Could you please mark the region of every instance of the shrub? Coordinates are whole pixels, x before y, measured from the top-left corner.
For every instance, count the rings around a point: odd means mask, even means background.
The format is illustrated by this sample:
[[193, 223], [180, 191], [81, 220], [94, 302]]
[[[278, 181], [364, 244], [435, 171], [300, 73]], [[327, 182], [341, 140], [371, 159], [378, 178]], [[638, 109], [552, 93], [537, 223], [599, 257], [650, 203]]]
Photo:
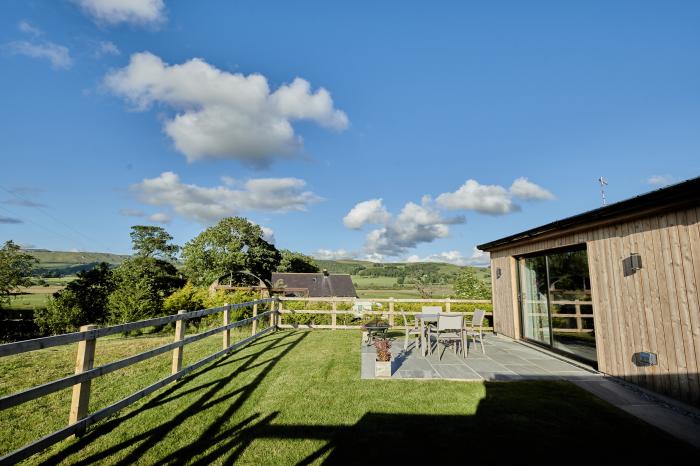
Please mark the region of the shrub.
[[167, 314], [172, 314], [176, 313], [180, 310], [192, 311], [206, 308], [205, 302], [208, 297], [208, 289], [194, 286], [190, 281], [185, 286], [177, 290], [164, 299], [163, 308]]
[[84, 313], [81, 307], [78, 299], [74, 292], [70, 290], [65, 290], [49, 298], [45, 308], [36, 309], [34, 316], [34, 320], [42, 333], [47, 334], [58, 334], [76, 331], [84, 320]]

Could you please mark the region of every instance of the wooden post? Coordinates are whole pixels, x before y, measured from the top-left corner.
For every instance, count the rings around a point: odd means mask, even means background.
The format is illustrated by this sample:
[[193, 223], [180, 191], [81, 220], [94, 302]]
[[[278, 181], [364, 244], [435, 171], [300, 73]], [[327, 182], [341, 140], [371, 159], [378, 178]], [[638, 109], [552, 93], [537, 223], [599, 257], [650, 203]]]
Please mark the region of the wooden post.
[[451, 300], [450, 298], [446, 298], [445, 302], [446, 304], [446, 312], [451, 312]]
[[337, 309], [337, 303], [334, 298], [332, 302], [332, 310], [331, 321], [332, 329], [336, 331], [337, 323], [337, 317], [336, 313]]
[[[252, 334], [253, 336], [256, 332], [257, 334], [257, 319], [254, 319], [252, 323]], [[253, 307], [253, 317], [256, 317], [258, 313], [258, 304], [254, 304]]]
[[577, 302], [575, 305], [575, 309], [577, 326], [577, 330], [580, 334], [581, 333], [583, 329], [582, 323], [581, 310], [580, 303]]
[[[86, 417], [88, 413], [91, 383], [91, 379], [87, 381], [73, 385], [72, 399], [69, 416], [69, 424], [73, 424]], [[75, 373], [78, 374], [84, 372], [93, 368], [96, 339], [86, 339], [78, 343], [78, 348], [76, 360]], [[97, 325], [87, 325], [79, 327], [81, 332], [97, 329]], [[74, 435], [79, 436], [85, 431], [80, 431]]]
[[395, 323], [394, 318], [394, 298], [392, 297], [390, 302], [389, 303], [389, 323], [390, 327], [393, 327]]
[[276, 321], [275, 317], [276, 313], [275, 310], [277, 307], [277, 312], [282, 309], [282, 305], [281, 301], [272, 301], [270, 307], [271, 312], [269, 320], [269, 326], [271, 327], [275, 327], [276, 325]]
[[[225, 305], [225, 309], [223, 312], [223, 324], [221, 325], [227, 326], [230, 322], [230, 304], [226, 303]], [[222, 345], [224, 350], [230, 346], [230, 330], [226, 329], [223, 333], [223, 343]]]
[[[174, 374], [180, 371], [182, 367], [183, 353], [184, 347], [179, 347], [174, 349], [173, 350], [173, 356], [171, 374]], [[185, 321], [183, 320], [176, 321], [174, 342], [180, 341], [184, 339], [185, 331]], [[188, 312], [184, 310], [180, 310], [177, 314], [183, 314]]]

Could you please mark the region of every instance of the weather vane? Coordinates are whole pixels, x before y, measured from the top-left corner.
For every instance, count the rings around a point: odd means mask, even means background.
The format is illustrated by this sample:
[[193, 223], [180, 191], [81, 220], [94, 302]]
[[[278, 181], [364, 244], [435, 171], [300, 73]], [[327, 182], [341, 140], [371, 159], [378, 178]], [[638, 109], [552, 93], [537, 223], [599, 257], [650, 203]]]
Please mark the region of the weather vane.
[[608, 184], [607, 179], [602, 176], [600, 177], [599, 177], [598, 181], [601, 187], [602, 206], [603, 205], [604, 206], [607, 204], [605, 192], [605, 188]]

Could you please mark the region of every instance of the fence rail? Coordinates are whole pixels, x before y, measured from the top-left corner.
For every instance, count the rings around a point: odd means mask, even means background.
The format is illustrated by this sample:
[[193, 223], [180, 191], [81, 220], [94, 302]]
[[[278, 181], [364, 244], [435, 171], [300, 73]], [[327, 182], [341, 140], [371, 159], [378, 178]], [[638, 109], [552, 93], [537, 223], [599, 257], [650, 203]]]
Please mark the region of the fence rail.
[[[1, 457], [0, 465], [16, 463], [72, 435], [81, 435], [88, 426], [132, 404], [146, 396], [210, 362], [276, 329], [278, 317], [276, 297], [189, 312], [181, 311], [175, 315], [101, 328], [93, 326], [83, 326], [79, 332], [0, 345], [0, 357], [78, 342], [75, 374], [5, 396], [0, 398], [0, 411], [72, 386], [73, 390], [68, 426], [58, 430]], [[119, 401], [88, 415], [91, 380], [164, 353], [173, 351], [173, 363], [170, 375], [138, 391]], [[171, 343], [119, 360], [93, 368], [96, 338], [164, 324], [176, 322], [175, 340]], [[182, 369], [183, 350], [186, 345], [221, 332], [223, 336], [222, 349]], [[185, 321], [216, 313], [223, 313], [223, 325], [185, 338]], [[252, 324], [252, 335], [230, 345], [230, 329]], [[231, 323], [229, 321], [231, 309], [252, 307], [254, 316]], [[269, 326], [259, 331], [256, 323], [269, 318]], [[270, 303], [271, 309], [258, 314], [258, 305]]]
[[[452, 304], [492, 304], [489, 300], [454, 299], [450, 298], [434, 299], [387, 298], [367, 299], [330, 297], [324, 298], [298, 297], [279, 297], [280, 305], [278, 311], [280, 315], [280, 321], [277, 326], [282, 329], [336, 329], [341, 330], [360, 329], [363, 323], [359, 318], [355, 324], [338, 324], [337, 315], [346, 315], [356, 313], [351, 309], [347, 310], [337, 309], [338, 303], [388, 303], [388, 309], [376, 311], [362, 311], [362, 315], [376, 315], [385, 317], [392, 329], [405, 329], [405, 325], [396, 325], [396, 317], [401, 318], [402, 314], [408, 316], [417, 312], [396, 309], [396, 304], [442, 304], [446, 312], [453, 312], [468, 316], [472, 315], [474, 311], [452, 311]], [[331, 315], [331, 324], [303, 323], [285, 323], [283, 317], [293, 315]], [[313, 303], [332, 303], [332, 309], [284, 309], [284, 302], [306, 302], [309, 306]], [[486, 331], [493, 331], [493, 324], [482, 327]], [[485, 316], [491, 321], [494, 312], [486, 312]]]

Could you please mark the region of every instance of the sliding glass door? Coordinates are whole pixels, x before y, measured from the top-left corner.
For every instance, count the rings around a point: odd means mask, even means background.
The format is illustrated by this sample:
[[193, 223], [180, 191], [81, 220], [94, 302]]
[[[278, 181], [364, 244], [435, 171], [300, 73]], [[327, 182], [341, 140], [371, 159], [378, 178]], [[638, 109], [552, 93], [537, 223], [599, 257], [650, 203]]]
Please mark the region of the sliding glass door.
[[524, 337], [559, 350], [590, 361], [596, 361], [595, 331], [586, 249], [578, 249], [545, 253], [541, 255], [519, 258], [520, 299]]
[[521, 303], [523, 319], [523, 333], [526, 338], [549, 345], [551, 344], [550, 325], [547, 298], [546, 258], [542, 256], [520, 259], [520, 273]]

